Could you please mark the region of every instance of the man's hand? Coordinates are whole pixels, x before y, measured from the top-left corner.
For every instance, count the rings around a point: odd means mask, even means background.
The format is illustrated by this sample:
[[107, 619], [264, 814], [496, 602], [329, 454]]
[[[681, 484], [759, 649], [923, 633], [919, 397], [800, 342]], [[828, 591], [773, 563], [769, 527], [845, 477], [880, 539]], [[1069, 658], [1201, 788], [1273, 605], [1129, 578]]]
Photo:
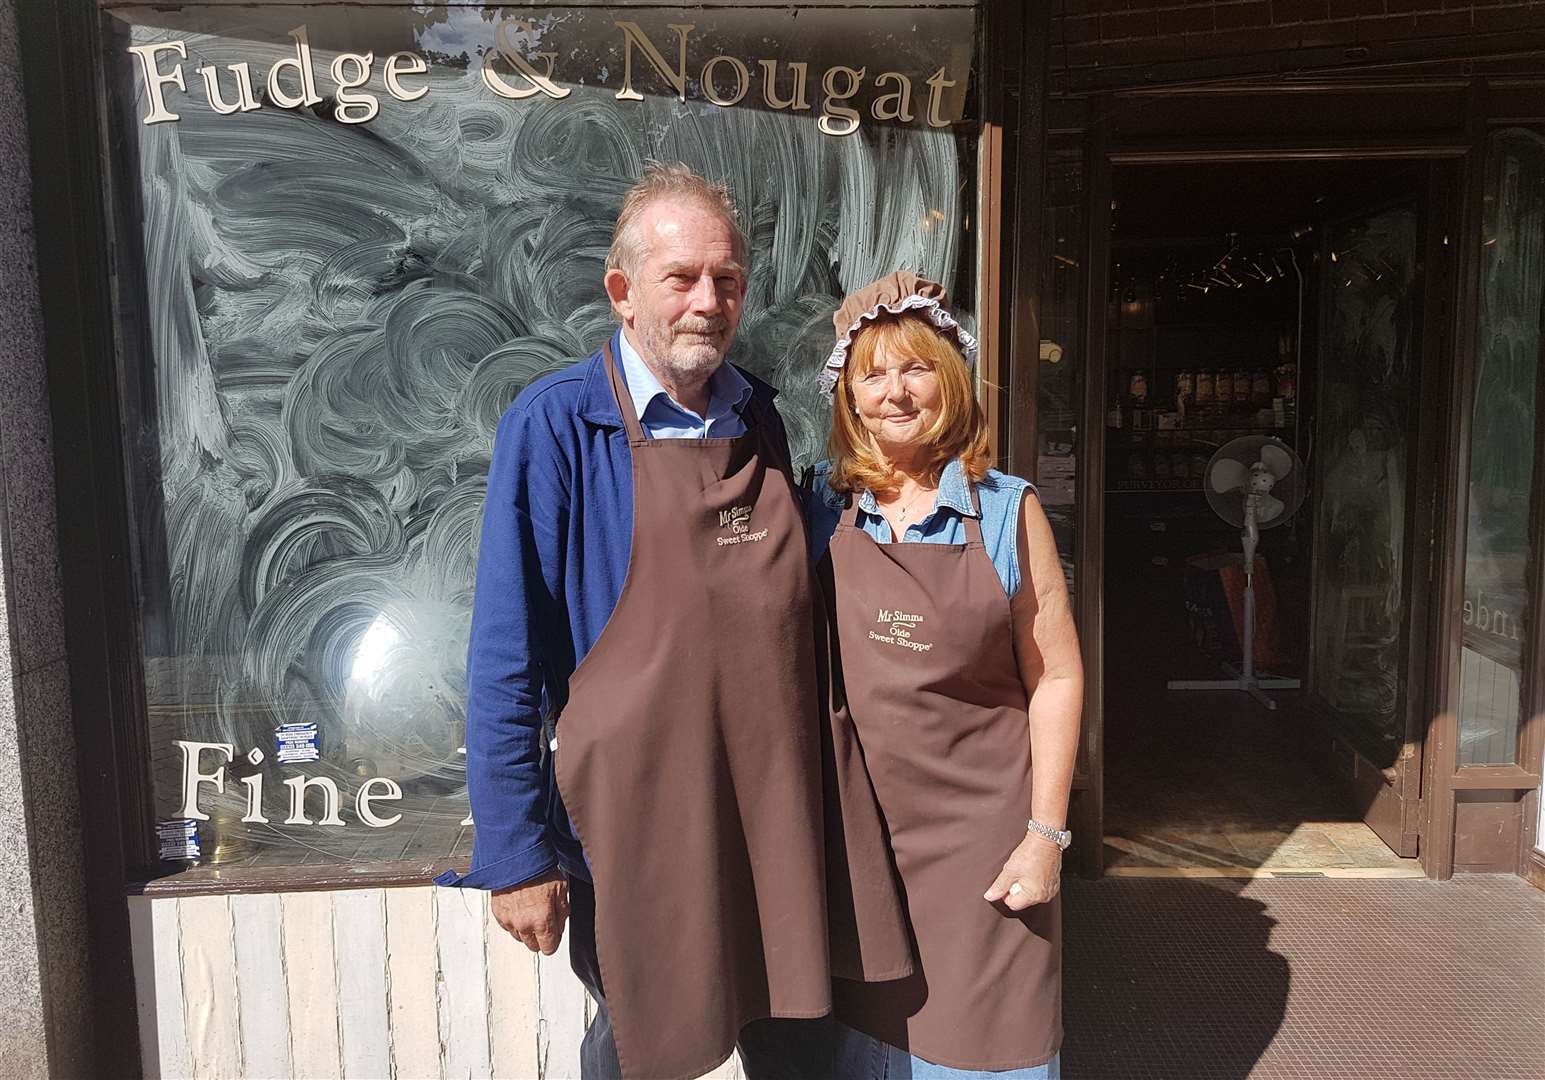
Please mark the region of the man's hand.
[[1012, 911], [1022, 911], [1052, 899], [1060, 889], [1061, 851], [1056, 844], [1035, 834], [1028, 834], [1006, 861], [1001, 872], [984, 895], [984, 899], [993, 903], [1001, 901]]
[[492, 913], [501, 926], [530, 950], [548, 955], [554, 954], [558, 948], [569, 913], [568, 882], [560, 871], [554, 870], [539, 877], [515, 886], [493, 892], [490, 901]]

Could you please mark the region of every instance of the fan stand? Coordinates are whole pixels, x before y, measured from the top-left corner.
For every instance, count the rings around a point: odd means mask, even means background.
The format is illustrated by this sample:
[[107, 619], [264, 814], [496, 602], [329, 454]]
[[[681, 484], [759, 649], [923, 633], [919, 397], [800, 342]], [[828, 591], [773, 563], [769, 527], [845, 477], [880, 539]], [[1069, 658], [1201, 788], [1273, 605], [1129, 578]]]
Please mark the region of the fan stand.
[[1220, 680], [1171, 680], [1166, 684], [1169, 690], [1232, 690], [1245, 692], [1266, 708], [1276, 710], [1279, 704], [1263, 691], [1275, 689], [1299, 689], [1301, 680], [1271, 676], [1258, 677], [1254, 670], [1255, 603], [1253, 580], [1254, 561], [1259, 534], [1256, 519], [1259, 496], [1250, 493], [1245, 500], [1245, 518], [1242, 540], [1246, 581], [1244, 596], [1242, 663], [1238, 666], [1224, 661], [1221, 666], [1232, 677]]

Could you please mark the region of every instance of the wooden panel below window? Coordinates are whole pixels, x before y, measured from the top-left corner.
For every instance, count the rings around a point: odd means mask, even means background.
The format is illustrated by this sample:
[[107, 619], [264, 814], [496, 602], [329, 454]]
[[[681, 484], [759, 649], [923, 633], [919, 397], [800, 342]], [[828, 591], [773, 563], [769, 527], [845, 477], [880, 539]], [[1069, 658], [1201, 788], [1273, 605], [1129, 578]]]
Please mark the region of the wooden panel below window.
[[1454, 870], [1461, 872], [1516, 873], [1518, 868], [1517, 851], [1520, 801], [1516, 792], [1474, 791], [1455, 791]]
[[[415, 887], [259, 895], [133, 896], [128, 899], [140, 1010], [144, 1074], [157, 1077], [384, 1076], [416, 1077], [484, 1076], [562, 1080], [579, 1077], [579, 1044], [594, 1011], [562, 948], [554, 957], [537, 957], [510, 939], [490, 914], [486, 891]], [[740, 1080], [741, 1066], [734, 1057], [710, 1075], [717, 1080]]]

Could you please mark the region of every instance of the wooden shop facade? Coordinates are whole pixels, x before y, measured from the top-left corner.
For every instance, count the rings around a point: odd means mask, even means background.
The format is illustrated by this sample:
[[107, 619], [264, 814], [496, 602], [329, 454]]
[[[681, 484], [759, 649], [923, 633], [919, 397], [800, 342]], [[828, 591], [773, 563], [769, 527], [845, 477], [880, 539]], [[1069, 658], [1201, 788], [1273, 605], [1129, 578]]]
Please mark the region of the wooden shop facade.
[[[496, 419], [524, 384], [593, 350], [612, 325], [599, 281], [618, 201], [648, 159], [682, 160], [729, 187], [743, 208], [754, 258], [734, 359], [778, 384], [796, 459], [819, 458], [827, 419], [812, 375], [830, 345], [830, 313], [846, 291], [902, 266], [947, 282], [984, 342], [979, 382], [1006, 470], [1034, 479], [1058, 537], [1089, 673], [1069, 866], [1082, 874], [1520, 875], [1545, 888], [1545, 633], [1542, 327], [1545, 323], [1545, 27], [1527, 1], [1446, 13], [1407, 3], [1176, 0], [1153, 8], [1098, 0], [725, 4], [124, 3], [71, 0], [19, 10], [51, 419], [61, 591], [80, 817], [99, 1061], [136, 1045], [146, 1075], [569, 1075], [588, 1013], [565, 961], [532, 960], [488, 919], [486, 897], [428, 884], [471, 851], [462, 746], [466, 639], [482, 497]], [[1278, 476], [1249, 591], [1256, 691], [1204, 689], [1243, 659], [1243, 560], [1227, 491], [1209, 490], [1220, 459], [1248, 472], [1268, 445]]]

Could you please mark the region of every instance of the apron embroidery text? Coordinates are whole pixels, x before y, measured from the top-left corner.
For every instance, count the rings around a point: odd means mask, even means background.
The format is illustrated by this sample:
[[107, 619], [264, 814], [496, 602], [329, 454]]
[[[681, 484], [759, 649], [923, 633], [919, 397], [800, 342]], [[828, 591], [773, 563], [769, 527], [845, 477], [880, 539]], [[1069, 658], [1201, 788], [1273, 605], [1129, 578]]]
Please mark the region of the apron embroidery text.
[[932, 649], [933, 643], [912, 641], [912, 635], [923, 621], [923, 616], [899, 611], [894, 611], [882, 608], [878, 611], [876, 623], [889, 625], [889, 634], [882, 634], [870, 629], [868, 637], [872, 640], [885, 644], [897, 646], [917, 652], [926, 652]]
[[716, 544], [721, 547], [760, 541], [766, 538], [769, 532], [766, 528], [754, 533], [750, 531], [752, 506], [735, 506], [718, 512], [718, 524], [721, 529], [728, 528], [731, 535], [716, 537]]

